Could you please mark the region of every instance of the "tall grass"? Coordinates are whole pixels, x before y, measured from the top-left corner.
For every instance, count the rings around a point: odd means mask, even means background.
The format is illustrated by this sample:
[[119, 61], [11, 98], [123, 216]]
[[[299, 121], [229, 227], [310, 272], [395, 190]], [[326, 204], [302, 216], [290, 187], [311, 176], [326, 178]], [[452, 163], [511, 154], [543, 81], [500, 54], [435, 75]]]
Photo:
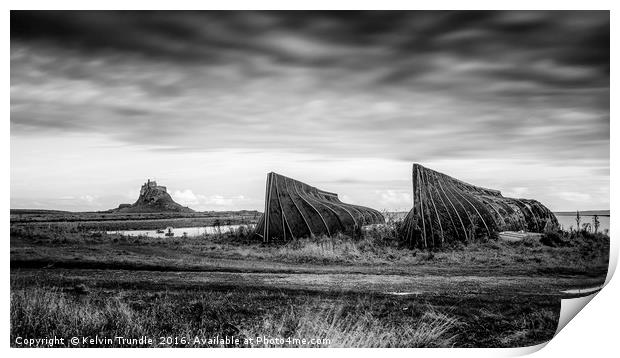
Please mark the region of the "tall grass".
[[275, 255], [280, 258], [301, 262], [343, 262], [359, 260], [362, 256], [362, 253], [355, 241], [351, 240], [344, 236], [339, 235], [335, 237], [322, 237], [307, 239], [299, 239], [291, 241], [280, 247], [275, 250]]
[[[281, 297], [261, 296], [251, 292], [243, 296], [231, 296], [225, 293], [218, 293], [182, 295], [154, 294], [143, 291], [138, 298], [127, 299], [119, 294], [110, 298], [86, 291], [62, 291], [52, 288], [29, 287], [13, 289], [11, 293], [11, 345], [17, 337], [56, 337], [89, 336], [110, 337], [121, 336], [129, 338], [147, 336], [156, 339], [161, 336], [206, 337], [233, 335], [242, 339], [259, 337], [320, 339], [320, 343], [327, 344], [303, 345], [293, 341], [269, 346], [364, 347], [444, 347], [453, 345], [456, 337], [457, 320], [428, 306], [421, 315], [406, 314], [400, 309], [393, 313], [400, 317], [395, 320], [372, 311], [372, 303], [365, 297], [354, 303], [340, 298], [326, 300], [322, 299], [306, 298], [300, 301], [286, 295]], [[273, 308], [265, 312], [264, 299], [274, 303]], [[190, 340], [182, 346], [202, 346]], [[244, 346], [257, 347], [268, 346], [254, 342]], [[151, 346], [159, 346], [157, 341]]]
[[457, 336], [451, 333], [459, 323], [456, 319], [439, 312], [429, 306], [428, 310], [418, 319], [409, 322], [405, 325], [399, 325], [392, 322], [383, 322], [368, 312], [357, 315], [347, 314], [343, 304], [340, 304], [321, 309], [305, 307], [298, 309], [293, 308], [279, 316], [270, 316], [265, 318], [262, 326], [252, 331], [245, 332], [246, 336], [277, 337], [313, 338], [317, 344], [301, 344], [292, 340], [292, 345], [288, 342], [262, 342], [253, 346], [261, 347], [351, 347], [448, 347], [453, 345]]
[[11, 342], [16, 336], [29, 337], [43, 337], [54, 336], [63, 337], [96, 335], [105, 332], [113, 332], [118, 335], [133, 336], [139, 336], [141, 327], [135, 320], [134, 313], [127, 305], [117, 299], [113, 299], [99, 305], [95, 305], [87, 298], [75, 300], [69, 297], [57, 289], [48, 289], [35, 288], [27, 290], [11, 290], [11, 310], [10, 314], [11, 328]]

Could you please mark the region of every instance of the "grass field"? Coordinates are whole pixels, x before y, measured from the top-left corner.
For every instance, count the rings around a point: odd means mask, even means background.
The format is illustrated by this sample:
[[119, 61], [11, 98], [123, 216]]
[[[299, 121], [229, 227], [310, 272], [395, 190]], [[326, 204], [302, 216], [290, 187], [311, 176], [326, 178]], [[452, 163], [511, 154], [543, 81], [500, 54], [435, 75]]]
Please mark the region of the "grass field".
[[[11, 225], [11, 345], [16, 347], [16, 338], [46, 336], [152, 337], [154, 341], [146, 346], [227, 346], [220, 342], [208, 342], [209, 337], [234, 336], [241, 339], [241, 346], [420, 347], [506, 347], [538, 344], [551, 338], [557, 325], [560, 299], [568, 297], [562, 290], [600, 285], [604, 280], [607, 270], [609, 237], [584, 233], [558, 233], [544, 238], [513, 243], [492, 240], [434, 251], [420, 251], [400, 247], [389, 227], [377, 227], [364, 231], [362, 238], [354, 240], [345, 236], [303, 239], [280, 245], [266, 245], [251, 240], [251, 230], [244, 226], [230, 233], [197, 237], [152, 238], [102, 234], [82, 227], [20, 222]], [[270, 342], [257, 342], [255, 337], [272, 337]], [[124, 346], [113, 341], [99, 346]], [[302, 345], [301, 339], [315, 340]]]
[[[232, 336], [250, 337], [317, 338], [330, 340], [314, 346], [347, 347], [415, 347], [486, 346], [510, 346], [535, 343], [550, 339], [557, 323], [559, 308], [556, 301], [541, 299], [536, 296], [526, 296], [516, 299], [505, 297], [458, 297], [451, 295], [443, 297], [394, 297], [376, 294], [319, 293], [301, 290], [181, 287], [134, 286], [96, 285], [91, 286], [59, 281], [48, 283], [44, 276], [28, 280], [15, 273], [11, 294], [11, 342], [17, 337], [37, 337], [55, 335], [60, 337], [81, 336], [115, 336], [136, 337], [144, 335], [156, 338], [156, 346], [160, 346], [159, 337], [188, 337], [188, 342], [179, 346], [211, 346], [189, 342], [195, 337]], [[292, 344], [277, 344], [274, 346], [289, 346]], [[163, 344], [170, 347], [178, 344]]]

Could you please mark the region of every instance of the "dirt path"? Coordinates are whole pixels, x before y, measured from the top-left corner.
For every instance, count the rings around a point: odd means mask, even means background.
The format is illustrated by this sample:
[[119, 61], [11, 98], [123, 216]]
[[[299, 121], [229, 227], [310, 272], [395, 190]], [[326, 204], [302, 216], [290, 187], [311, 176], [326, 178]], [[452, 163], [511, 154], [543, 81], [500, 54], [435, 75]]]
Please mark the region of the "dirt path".
[[126, 287], [162, 289], [162, 288], [193, 289], [216, 287], [227, 287], [279, 289], [327, 292], [333, 293], [344, 292], [377, 293], [400, 295], [485, 295], [493, 294], [506, 295], [535, 295], [568, 296], [560, 292], [569, 289], [593, 287], [601, 284], [601, 278], [567, 277], [489, 276], [465, 275], [405, 275], [345, 273], [299, 273], [227, 272], [178, 272], [78, 269], [12, 269], [11, 274], [12, 279], [43, 279], [48, 282], [57, 282], [67, 286], [83, 283], [93, 286], [110, 287], [121, 286]]
[[548, 267], [544, 265], [523, 265], [517, 266], [481, 264], [463, 264], [458, 266], [439, 262], [420, 265], [382, 264], [361, 265], [357, 264], [344, 264], [290, 263], [271, 260], [259, 260], [248, 258], [235, 258], [207, 257], [200, 260], [190, 261], [181, 256], [160, 257], [144, 253], [129, 255], [125, 253], [101, 255], [97, 252], [89, 255], [80, 253], [80, 255], [67, 251], [62, 254], [54, 253], [41, 255], [28, 252], [15, 252], [11, 251], [10, 269], [43, 268], [125, 270], [138, 271], [213, 272], [285, 274], [365, 274], [423, 276], [477, 276], [481, 277], [512, 276], [526, 276], [530, 277], [549, 276], [557, 277], [574, 276], [596, 278], [604, 278], [607, 272], [606, 268], [598, 268], [585, 273], [583, 269]]

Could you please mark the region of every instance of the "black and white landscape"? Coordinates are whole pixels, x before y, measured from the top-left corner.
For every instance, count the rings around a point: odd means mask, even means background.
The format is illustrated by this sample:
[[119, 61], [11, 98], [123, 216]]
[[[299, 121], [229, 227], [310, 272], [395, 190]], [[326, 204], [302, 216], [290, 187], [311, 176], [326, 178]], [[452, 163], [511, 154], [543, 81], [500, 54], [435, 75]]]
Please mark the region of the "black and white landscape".
[[561, 299], [580, 295], [579, 290], [603, 284], [609, 261], [610, 27], [608, 11], [218, 11], [11, 11], [11, 234], [11, 347], [522, 347], [549, 341], [557, 328]]

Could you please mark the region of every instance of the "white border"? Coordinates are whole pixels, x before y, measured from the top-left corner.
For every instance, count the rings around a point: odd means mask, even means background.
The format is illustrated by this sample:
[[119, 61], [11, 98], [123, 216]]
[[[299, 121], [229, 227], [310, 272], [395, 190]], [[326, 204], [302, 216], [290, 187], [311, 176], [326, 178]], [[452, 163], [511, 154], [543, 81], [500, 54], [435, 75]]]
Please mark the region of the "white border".
[[[8, 9], [136, 9], [143, 8], [160, 9], [354, 9], [538, 9], [611, 9], [611, 30], [613, 39], [618, 39], [615, 12], [618, 2], [589, 0], [585, 1], [566, 0], [561, 2], [524, 0], [496, 2], [475, 0], [467, 1], [444, 1], [422, 2], [384, 0], [372, 2], [368, 1], [342, 2], [320, 0], [310, 1], [243, 1], [239, 0], [219, 1], [192, 1], [182, 0], [137, 2], [113, 0], [81, 2], [80, 1], [7, 1]], [[620, 299], [618, 280], [610, 282], [593, 300], [591, 304], [570, 323], [551, 342], [536, 347], [513, 349], [418, 349], [414, 351], [406, 349], [391, 349], [387, 351], [360, 349], [353, 350], [330, 349], [321, 351], [322, 355], [339, 355], [343, 353], [364, 354], [384, 354], [404, 356], [435, 356], [452, 355], [477, 357], [492, 356], [510, 356], [530, 353], [544, 347], [537, 355], [542, 357], [555, 356], [569, 357], [578, 356], [608, 356], [617, 349], [618, 303]], [[151, 356], [167, 356], [171, 353], [168, 349], [134, 350], [106, 349], [90, 349], [86, 351], [79, 349], [51, 349], [41, 350], [14, 349], [4, 353], [16, 356], [42, 354], [53, 356], [82, 355], [86, 354], [98, 357], [112, 355], [147, 354]], [[199, 356], [212, 355], [233, 355], [251, 354], [255, 356], [288, 356], [292, 353], [297, 356], [314, 356], [317, 352], [313, 350], [264, 350], [260, 349], [246, 350], [231, 350], [215, 349], [209, 350], [185, 349], [176, 353]], [[2, 288], [4, 299], [0, 319], [3, 323], [0, 336], [4, 337], [4, 350], [9, 350], [9, 279], [9, 238], [5, 236], [4, 284]], [[4, 168], [10, 168], [10, 90], [9, 85], [10, 71], [4, 70], [5, 108], [1, 127], [3, 138], [2, 164]], [[9, 10], [3, 14], [5, 32], [2, 40], [5, 53], [2, 59], [5, 69], [9, 68], [10, 49]], [[2, 176], [1, 183], [5, 193], [0, 199], [7, 214], [10, 207], [10, 169]], [[612, 238], [609, 280], [616, 266], [618, 254], [618, 242]], [[611, 122], [611, 153], [618, 153], [618, 127]], [[611, 198], [616, 197], [614, 179], [619, 179], [617, 167], [611, 166]], [[612, 216], [610, 225], [612, 234], [618, 231], [616, 216]], [[612, 39], [611, 59], [617, 59], [617, 47]], [[617, 201], [611, 201], [611, 212], [618, 212]], [[5, 219], [2, 224], [5, 233], [9, 233], [9, 222]], [[615, 113], [616, 103], [611, 100], [611, 114]], [[612, 84], [617, 82], [617, 77], [612, 70]], [[612, 154], [609, 162], [613, 163], [617, 156]]]

